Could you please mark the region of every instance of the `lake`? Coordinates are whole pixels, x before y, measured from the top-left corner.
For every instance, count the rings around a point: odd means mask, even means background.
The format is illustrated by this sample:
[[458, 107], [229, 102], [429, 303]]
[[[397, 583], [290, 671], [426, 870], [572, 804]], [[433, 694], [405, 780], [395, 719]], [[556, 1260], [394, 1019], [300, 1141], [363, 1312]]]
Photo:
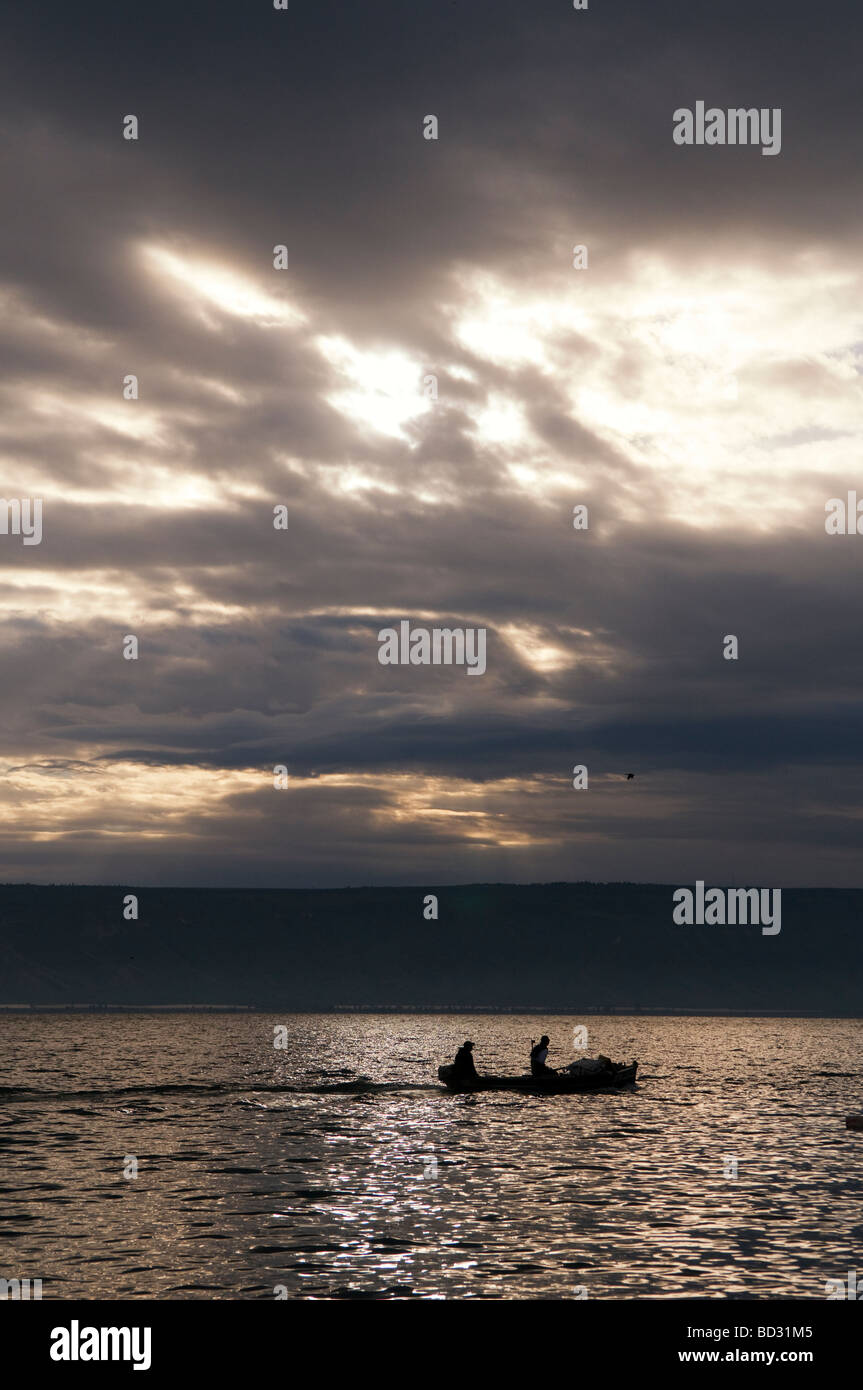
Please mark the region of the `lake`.
[[[0, 1016], [0, 1188], [0, 1278], [42, 1278], [44, 1298], [351, 1298], [504, 1299], [825, 1298], [824, 1282], [863, 1265], [863, 1136], [844, 1129], [845, 1114], [863, 1108], [860, 1023], [855, 1020], [384, 1015], [142, 1014]], [[552, 1066], [574, 1060], [573, 1029], [588, 1025], [588, 1054], [639, 1060], [639, 1084], [622, 1092], [549, 1097], [504, 1093], [451, 1096], [437, 1084], [436, 1069], [470, 1036], [480, 1072], [523, 1072], [532, 1038], [550, 1034]], [[287, 1028], [285, 1048], [273, 1047], [279, 1026]]]

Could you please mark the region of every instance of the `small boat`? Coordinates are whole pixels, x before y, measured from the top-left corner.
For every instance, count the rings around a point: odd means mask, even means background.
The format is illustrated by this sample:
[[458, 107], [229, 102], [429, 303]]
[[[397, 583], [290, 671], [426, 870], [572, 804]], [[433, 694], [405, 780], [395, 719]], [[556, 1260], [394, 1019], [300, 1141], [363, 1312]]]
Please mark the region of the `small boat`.
[[452, 1079], [453, 1065], [440, 1066], [437, 1077], [453, 1092], [461, 1093], [483, 1091], [518, 1091], [535, 1094], [569, 1094], [591, 1090], [623, 1087], [635, 1083], [638, 1062], [634, 1060], [631, 1065], [615, 1064], [600, 1071], [580, 1074], [563, 1071], [549, 1077], [535, 1077], [529, 1074], [520, 1076], [480, 1076], [475, 1079], [464, 1078]]

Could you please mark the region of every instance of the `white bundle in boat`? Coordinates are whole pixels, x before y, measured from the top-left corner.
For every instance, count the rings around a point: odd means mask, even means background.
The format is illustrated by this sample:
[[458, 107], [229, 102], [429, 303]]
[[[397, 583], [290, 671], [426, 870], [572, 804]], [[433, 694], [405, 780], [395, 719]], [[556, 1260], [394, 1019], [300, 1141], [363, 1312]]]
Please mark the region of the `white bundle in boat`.
[[584, 1058], [570, 1064], [566, 1069], [570, 1074], [579, 1075], [584, 1075], [593, 1074], [611, 1067], [611, 1060], [601, 1055], [598, 1059]]

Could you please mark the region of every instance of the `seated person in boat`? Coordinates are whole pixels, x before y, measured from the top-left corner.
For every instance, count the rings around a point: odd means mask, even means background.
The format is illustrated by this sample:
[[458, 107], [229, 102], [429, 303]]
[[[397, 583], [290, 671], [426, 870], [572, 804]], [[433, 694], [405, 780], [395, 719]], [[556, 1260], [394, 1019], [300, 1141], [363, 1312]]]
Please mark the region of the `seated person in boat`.
[[536, 1077], [552, 1076], [556, 1075], [555, 1070], [547, 1066], [547, 1058], [550, 1038], [544, 1034], [538, 1043], [532, 1046], [530, 1054], [530, 1064], [531, 1074]]
[[452, 1079], [479, 1079], [475, 1066], [472, 1054], [473, 1045], [472, 1041], [465, 1041], [457, 1052], [452, 1065]]

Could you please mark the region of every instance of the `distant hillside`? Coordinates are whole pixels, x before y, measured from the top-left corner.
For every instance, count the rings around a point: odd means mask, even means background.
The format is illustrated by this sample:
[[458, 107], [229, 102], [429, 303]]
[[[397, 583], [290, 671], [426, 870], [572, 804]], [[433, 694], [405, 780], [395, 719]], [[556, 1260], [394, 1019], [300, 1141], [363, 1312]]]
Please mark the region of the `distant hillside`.
[[[449, 1009], [538, 1007], [568, 1012], [593, 1008], [818, 1012], [863, 1015], [863, 891], [786, 889], [782, 896], [782, 931], [777, 937], [762, 936], [758, 927], [675, 926], [672, 921], [672, 886], [625, 884], [549, 884], [330, 890], [245, 890], [0, 886], [0, 1004], [63, 1005], [227, 1004], [302, 1009], [381, 1006]], [[123, 897], [130, 892], [139, 896], [139, 921], [123, 920]], [[422, 901], [429, 892], [439, 897], [439, 921], [425, 921]]]

